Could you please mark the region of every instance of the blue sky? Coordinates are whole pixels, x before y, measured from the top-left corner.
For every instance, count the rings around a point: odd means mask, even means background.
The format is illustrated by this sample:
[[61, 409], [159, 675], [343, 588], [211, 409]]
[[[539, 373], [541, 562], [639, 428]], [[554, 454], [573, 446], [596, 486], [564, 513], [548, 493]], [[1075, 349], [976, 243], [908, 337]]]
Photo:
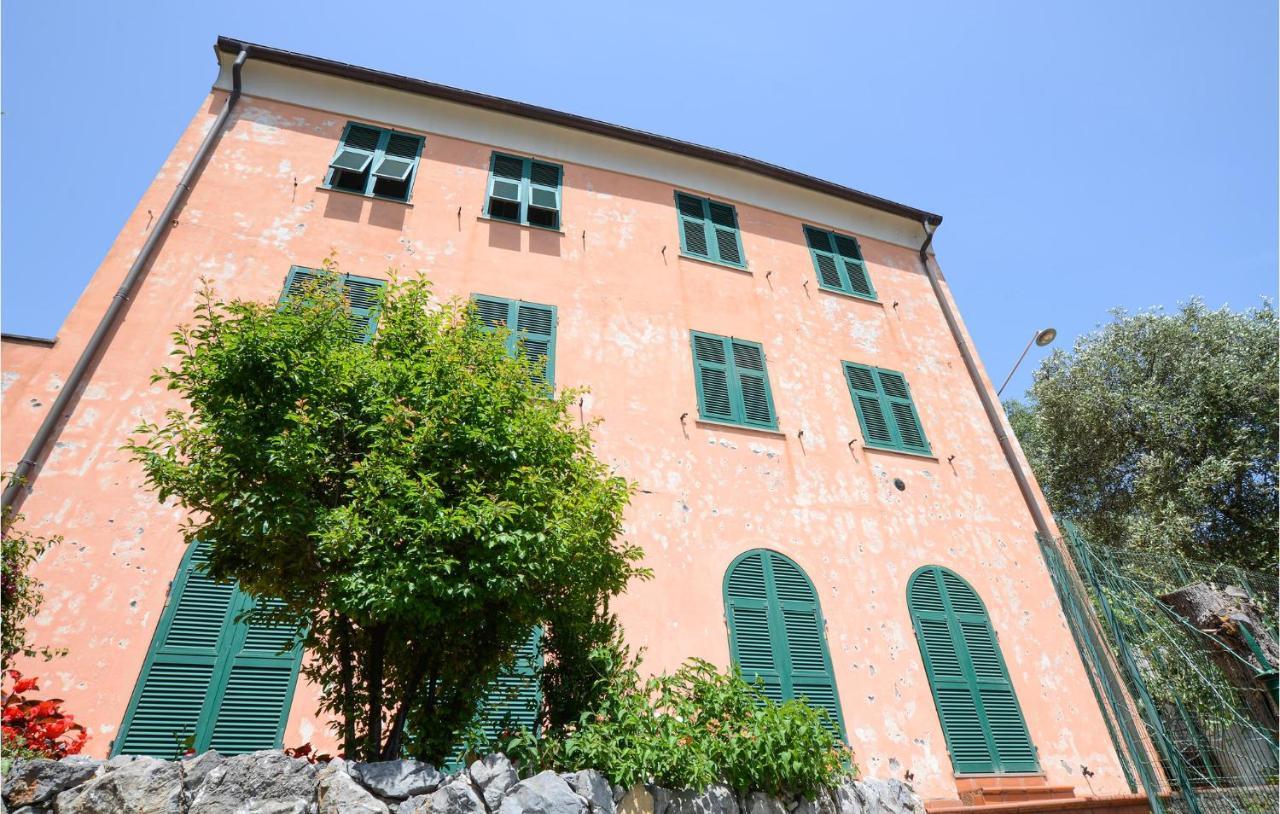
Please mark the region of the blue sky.
[[[218, 33], [556, 108], [750, 155], [945, 215], [935, 246], [969, 329], [997, 385], [1037, 327], [1055, 325], [1060, 348], [1108, 318], [1109, 308], [1168, 307], [1197, 294], [1213, 306], [1250, 307], [1277, 288], [1277, 12], [1275, 3], [1134, 2], [692, 3], [555, 3], [534, 9], [526, 3], [309, 2], [117, 3], [4, 0], [2, 42], [3, 331], [52, 337], [215, 78], [212, 44]], [[1023, 391], [1040, 352], [1034, 351], [1004, 396]]]

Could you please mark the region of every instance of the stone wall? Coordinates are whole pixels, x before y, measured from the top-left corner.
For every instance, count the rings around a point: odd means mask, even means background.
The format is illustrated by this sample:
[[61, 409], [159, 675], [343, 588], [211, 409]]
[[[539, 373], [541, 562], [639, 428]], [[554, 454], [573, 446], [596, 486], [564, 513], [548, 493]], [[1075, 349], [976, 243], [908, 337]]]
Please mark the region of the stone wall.
[[58, 760], [18, 760], [9, 767], [3, 781], [3, 810], [11, 814], [103, 814], [107, 812], [158, 814], [456, 814], [925, 814], [921, 800], [909, 787], [897, 780], [851, 781], [814, 799], [779, 799], [761, 793], [739, 794], [725, 786], [713, 785], [702, 791], [675, 791], [647, 784], [624, 790], [593, 769], [570, 773], [543, 772], [521, 780], [513, 764], [502, 754], [491, 755], [452, 775], [415, 761], [309, 763], [273, 750], [227, 758], [213, 751], [174, 762], [145, 757], [119, 756], [106, 761], [79, 756]]

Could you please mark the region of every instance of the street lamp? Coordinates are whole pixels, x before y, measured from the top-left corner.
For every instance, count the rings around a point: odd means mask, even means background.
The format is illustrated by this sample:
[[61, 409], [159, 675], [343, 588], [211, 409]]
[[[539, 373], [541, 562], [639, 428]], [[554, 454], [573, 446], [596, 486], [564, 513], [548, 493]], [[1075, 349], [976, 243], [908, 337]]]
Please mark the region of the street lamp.
[[1040, 347], [1044, 347], [1053, 342], [1056, 337], [1056, 329], [1048, 327], [1037, 332], [1028, 343], [1021, 355], [998, 390], [997, 397], [999, 397], [1003, 390], [1008, 384], [1018, 367], [1025, 358], [1030, 349], [1033, 344]]

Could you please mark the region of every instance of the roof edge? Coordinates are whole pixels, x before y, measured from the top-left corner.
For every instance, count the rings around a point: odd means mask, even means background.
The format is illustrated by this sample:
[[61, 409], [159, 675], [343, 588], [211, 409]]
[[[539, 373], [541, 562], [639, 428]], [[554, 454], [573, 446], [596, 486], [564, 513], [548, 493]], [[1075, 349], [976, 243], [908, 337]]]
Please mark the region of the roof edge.
[[234, 54], [246, 48], [254, 59], [376, 85], [570, 128], [729, 166], [862, 205], [890, 214], [936, 226], [942, 223], [942, 216], [753, 158], [560, 111], [290, 51], [280, 49], [219, 35], [215, 48], [223, 53]]
[[0, 340], [36, 345], [49, 348], [53, 347], [56, 343], [56, 339], [9, 333], [0, 333]]

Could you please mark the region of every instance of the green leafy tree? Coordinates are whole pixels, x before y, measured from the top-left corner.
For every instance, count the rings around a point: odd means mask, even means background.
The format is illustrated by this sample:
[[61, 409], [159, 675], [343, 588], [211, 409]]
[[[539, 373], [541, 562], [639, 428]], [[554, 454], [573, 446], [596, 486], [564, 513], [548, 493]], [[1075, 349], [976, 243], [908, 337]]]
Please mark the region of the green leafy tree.
[[1155, 310], [1134, 314], [1116, 311], [1113, 322], [1079, 339], [1071, 351], [1056, 351], [1037, 369], [1027, 403], [1010, 402], [1005, 411], [1054, 510], [1076, 521], [1090, 541], [1153, 553], [1178, 552], [1187, 557], [1275, 571], [1277, 560], [1277, 317], [1271, 302], [1244, 312], [1209, 309], [1194, 299], [1170, 314]]
[[527, 360], [507, 354], [502, 333], [486, 331], [461, 301], [434, 302], [427, 282], [412, 280], [387, 286], [375, 335], [367, 345], [352, 342], [348, 308], [334, 286], [316, 285], [283, 308], [252, 302], [219, 302], [206, 287], [191, 324], [175, 333], [174, 362], [155, 377], [183, 397], [186, 405], [141, 428], [130, 447], [162, 501], [175, 499], [191, 512], [184, 537], [205, 543], [212, 577], [238, 580], [244, 591], [280, 602], [273, 615], [296, 623], [310, 653], [304, 671], [322, 688], [321, 710], [333, 714], [345, 755], [369, 761], [404, 753], [439, 761], [471, 719], [487, 685], [533, 629], [563, 607], [600, 608], [638, 573], [639, 549], [620, 539], [622, 515], [633, 487], [593, 455], [591, 432], [569, 409], [580, 393], [570, 390], [553, 397]]
[[23, 516], [6, 507], [0, 525], [3, 529], [2, 554], [0, 561], [0, 669], [7, 671], [13, 667], [13, 659], [18, 656], [48, 660], [64, 654], [64, 650], [34, 645], [30, 638], [27, 625], [29, 620], [36, 615], [43, 600], [43, 583], [31, 574], [31, 567], [52, 546], [61, 541], [60, 537], [44, 537], [33, 534], [21, 527]]

